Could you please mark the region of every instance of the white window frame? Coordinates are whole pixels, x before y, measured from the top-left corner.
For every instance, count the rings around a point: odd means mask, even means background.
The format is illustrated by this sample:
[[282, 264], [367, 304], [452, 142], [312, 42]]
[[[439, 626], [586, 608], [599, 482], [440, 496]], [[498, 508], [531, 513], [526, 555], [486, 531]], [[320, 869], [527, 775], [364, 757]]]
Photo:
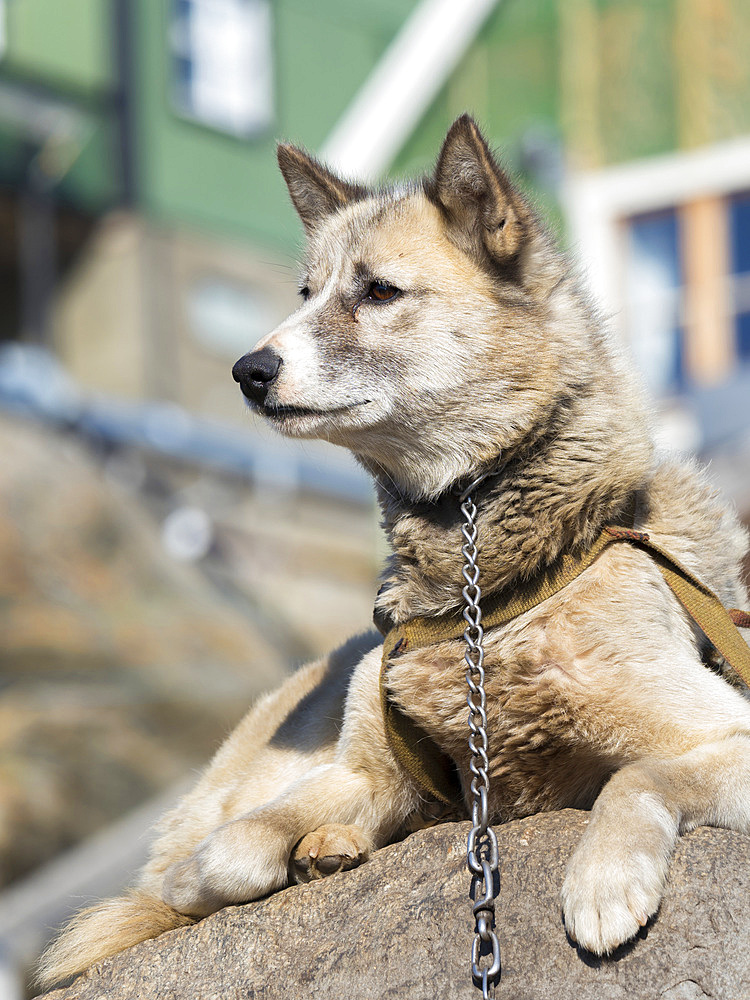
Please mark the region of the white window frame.
[[563, 185], [562, 200], [572, 245], [587, 275], [590, 289], [607, 312], [621, 323], [624, 309], [622, 278], [621, 224], [627, 217], [674, 208], [698, 198], [712, 196], [725, 198], [750, 188], [750, 138], [741, 137], [707, 147], [674, 153], [599, 170], [571, 172]]
[[[186, 25], [180, 25], [173, 17], [173, 5], [169, 9], [168, 45], [170, 61], [170, 74], [171, 106], [180, 117], [216, 131], [240, 139], [253, 138], [267, 131], [274, 120], [274, 88], [273, 13], [271, 0], [190, 0], [195, 12]], [[212, 6], [219, 9], [223, 6], [243, 13], [247, 21], [246, 30], [252, 25], [260, 34], [251, 42], [251, 34], [245, 37], [246, 50], [239, 80], [240, 84], [249, 88], [253, 74], [247, 59], [253, 55], [259, 60], [255, 70], [256, 79], [252, 90], [244, 89], [245, 96], [253, 94], [256, 106], [234, 107], [217, 96], [222, 92], [216, 88], [215, 73], [204, 77], [202, 101], [198, 99], [201, 92], [200, 86], [194, 93], [183, 92], [179, 84], [172, 76], [174, 69], [172, 63], [175, 58], [182, 58], [197, 69], [203, 61], [204, 68], [217, 60], [216, 54], [206, 47], [206, 57], [201, 60], [201, 26], [205, 29], [211, 24], [210, 13]], [[241, 87], [234, 97], [243, 92]]]

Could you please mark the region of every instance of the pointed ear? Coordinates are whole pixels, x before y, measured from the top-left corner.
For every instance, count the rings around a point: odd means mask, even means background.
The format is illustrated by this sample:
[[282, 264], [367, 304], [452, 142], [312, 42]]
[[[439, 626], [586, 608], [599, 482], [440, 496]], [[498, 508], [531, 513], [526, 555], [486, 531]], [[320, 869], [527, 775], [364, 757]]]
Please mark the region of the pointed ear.
[[445, 212], [448, 224], [461, 244], [475, 253], [485, 251], [499, 264], [507, 263], [519, 253], [527, 228], [526, 211], [510, 182], [495, 161], [477, 125], [469, 115], [462, 115], [450, 128], [440, 153], [432, 186], [433, 197]]
[[286, 144], [279, 144], [277, 151], [278, 163], [287, 185], [293, 202], [308, 235], [326, 218], [350, 202], [365, 197], [367, 193], [365, 188], [351, 184], [338, 178], [316, 160], [297, 147]]

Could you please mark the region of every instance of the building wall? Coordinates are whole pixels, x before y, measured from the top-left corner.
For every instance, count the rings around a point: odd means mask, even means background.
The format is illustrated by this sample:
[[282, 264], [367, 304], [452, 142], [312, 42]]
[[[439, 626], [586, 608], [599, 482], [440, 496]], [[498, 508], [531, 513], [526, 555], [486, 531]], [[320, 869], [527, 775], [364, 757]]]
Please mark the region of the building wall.
[[238, 421], [247, 417], [230, 375], [234, 361], [297, 305], [296, 278], [288, 262], [270, 252], [187, 229], [159, 226], [131, 213], [115, 213], [104, 219], [70, 279], [62, 286], [55, 302], [53, 324], [56, 350], [73, 376], [87, 389], [129, 399], [161, 399], [176, 402], [200, 416]]
[[87, 211], [99, 212], [117, 202], [120, 180], [116, 103], [117, 73], [116, 69], [113, 4], [107, 0], [67, 0], [63, 3], [50, 3], [46, 0], [3, 3], [5, 46], [0, 63], [0, 88], [3, 92], [3, 112], [0, 116], [0, 175], [7, 184], [24, 185], [26, 164], [35, 145], [45, 146], [43, 167], [54, 180], [57, 196]]
[[105, 90], [115, 84], [111, 38], [111, 4], [105, 0], [67, 0], [63, 3], [51, 3], [47, 0], [24, 0], [6, 3], [6, 51], [4, 57], [4, 69], [34, 78], [53, 87], [69, 89], [87, 95]]
[[[116, 201], [122, 171], [115, 161], [127, 146], [132, 154], [135, 197], [131, 255], [115, 281], [119, 221], [105, 227], [61, 292], [55, 327], [59, 347], [85, 383], [131, 394], [176, 399], [203, 413], [222, 412], [224, 368], [294, 305], [294, 257], [303, 236], [274, 160], [275, 139], [286, 136], [315, 150], [322, 144], [416, 4], [416, 0], [387, 0], [375, 8], [364, 2], [277, 0], [271, 6], [272, 117], [259, 132], [239, 136], [186, 115], [176, 102], [175, 0], [72, 0], [46, 18], [44, 0], [7, 4], [7, 48], [0, 76], [15, 84], [31, 81], [78, 112], [85, 134], [56, 190], [60, 197], [89, 208]], [[743, 0], [502, 0], [399, 154], [389, 173], [408, 176], [430, 168], [450, 121], [470, 109], [548, 217], [584, 248], [599, 221], [571, 217], [570, 178], [592, 179], [623, 164], [707, 148], [750, 130], [750, 21]], [[687, 201], [639, 202], [609, 220], [610, 291], [604, 306], [624, 317], [628, 316], [628, 242], [644, 210], [677, 213], [679, 328], [673, 339], [684, 361], [683, 384], [715, 384], [730, 374], [738, 359], [722, 298], [728, 267], [727, 187], [717, 194], [697, 185]], [[115, 13], [129, 12], [132, 47], [129, 73], [120, 81], [116, 67]], [[0, 124], [0, 161], [11, 163], [13, 136]], [[132, 83], [128, 114], [117, 100], [119, 83]], [[238, 318], [244, 300], [248, 304], [246, 330]], [[713, 248], [708, 265], [702, 257], [703, 245]]]
[[239, 139], [181, 117], [175, 112], [170, 94], [171, 65], [166, 46], [170, 5], [166, 0], [136, 0], [135, 11], [138, 64], [137, 80], [139, 184], [145, 212], [163, 223], [192, 225], [293, 253], [300, 241], [300, 230], [275, 162], [275, 143], [280, 136], [315, 149], [319, 147], [408, 14], [416, 0], [390, 0], [375, 7], [361, 0], [344, 4], [326, 0], [311, 5], [300, 0], [279, 0], [272, 5], [272, 53], [274, 80], [274, 118], [270, 127], [253, 138]]
[[[522, 4], [502, 0], [395, 161], [393, 173], [412, 173], [428, 167], [451, 120], [467, 109], [478, 115], [492, 140], [502, 145], [510, 164], [524, 172], [542, 196], [555, 184], [549, 162], [562, 147], [572, 169], [590, 169], [719, 141], [750, 130], [750, 23], [743, 0], [528, 0]], [[139, 206], [162, 224], [195, 226], [293, 253], [300, 233], [274, 162], [274, 144], [279, 135], [318, 149], [414, 7], [417, 0], [386, 0], [374, 7], [363, 0], [321, 0], [313, 6], [300, 0], [274, 0], [272, 11], [273, 118], [257, 135], [239, 138], [181, 116], [174, 100], [175, 66], [170, 42], [175, 0], [135, 0], [123, 6], [131, 17], [134, 151]], [[25, 0], [6, 4], [7, 45], [0, 67], [2, 78], [27, 82], [62, 95], [89, 120], [89, 134], [62, 187], [71, 197], [85, 198], [85, 188], [102, 186], [96, 170], [114, 172], [117, 80], [116, 0], [68, 0], [63, 4]]]
[[547, 157], [558, 142], [569, 170], [592, 169], [716, 142], [750, 131], [750, 18], [742, 0], [530, 0], [523, 4], [502, 1], [396, 160], [395, 171], [409, 174], [429, 167], [449, 123], [466, 109], [475, 113], [512, 167], [518, 168], [542, 199], [549, 198], [550, 174], [534, 169], [534, 148], [547, 145]]
[[143, 336], [142, 272], [140, 252], [144, 229], [137, 220], [124, 214], [110, 216], [101, 226], [79, 260], [75, 270], [59, 290], [53, 309], [53, 334], [56, 351], [73, 376], [87, 389], [130, 398], [143, 396], [147, 354]]

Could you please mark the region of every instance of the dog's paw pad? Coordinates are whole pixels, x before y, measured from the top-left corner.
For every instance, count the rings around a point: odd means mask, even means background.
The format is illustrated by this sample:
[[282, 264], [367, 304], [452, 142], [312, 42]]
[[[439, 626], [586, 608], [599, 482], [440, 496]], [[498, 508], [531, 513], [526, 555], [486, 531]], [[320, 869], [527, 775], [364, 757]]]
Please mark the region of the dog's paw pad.
[[290, 860], [290, 874], [294, 882], [301, 883], [323, 878], [337, 872], [353, 869], [365, 861], [369, 854], [369, 843], [363, 832], [358, 827], [335, 824], [327, 824], [308, 834], [296, 845]]

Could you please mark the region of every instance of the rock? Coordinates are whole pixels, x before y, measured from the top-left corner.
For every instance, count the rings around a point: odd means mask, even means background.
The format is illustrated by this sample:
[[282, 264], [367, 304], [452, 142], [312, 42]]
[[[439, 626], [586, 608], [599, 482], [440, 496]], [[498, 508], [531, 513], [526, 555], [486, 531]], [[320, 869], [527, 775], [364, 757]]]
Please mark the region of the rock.
[[[472, 925], [465, 854], [467, 824], [447, 824], [414, 833], [405, 842], [383, 849], [359, 869], [285, 891], [255, 903], [226, 909], [189, 928], [172, 932], [99, 964], [67, 988], [48, 994], [48, 1000], [104, 1000], [109, 997], [172, 1000], [229, 1000], [289, 997], [293, 1000], [328, 1000], [332, 997], [476, 1000], [481, 995], [471, 981], [469, 965]], [[750, 837], [724, 830], [701, 828], [681, 840], [672, 866], [670, 882], [659, 914], [634, 942], [604, 961], [580, 952], [565, 936], [558, 901], [566, 864], [588, 820], [588, 813], [567, 810], [516, 821], [498, 828], [501, 863], [501, 884], [496, 923], [501, 946], [502, 976], [494, 996], [511, 1000], [698, 1000], [739, 1000], [750, 995]]]

